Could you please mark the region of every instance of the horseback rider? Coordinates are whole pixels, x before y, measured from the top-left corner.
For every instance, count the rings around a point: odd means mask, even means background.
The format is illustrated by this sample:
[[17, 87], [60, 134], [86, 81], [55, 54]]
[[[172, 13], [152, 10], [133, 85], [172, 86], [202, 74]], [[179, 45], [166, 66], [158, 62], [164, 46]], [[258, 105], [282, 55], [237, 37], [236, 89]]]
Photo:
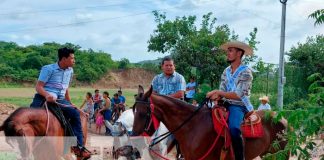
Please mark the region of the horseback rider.
[[[180, 74], [175, 71], [175, 67], [173, 59], [169, 57], [166, 57], [162, 59], [161, 68], [163, 72], [163, 73], [160, 74], [155, 76], [152, 82], [153, 90], [154, 93], [157, 93], [161, 95], [167, 95], [171, 97], [183, 100], [184, 98], [184, 93], [186, 89], [186, 83], [184, 77]], [[179, 147], [177, 142], [176, 141], [176, 146], [178, 154], [177, 153], [177, 158], [181, 158], [181, 154], [180, 147]], [[170, 141], [174, 140], [174, 136], [172, 135], [173, 136], [169, 138]]]
[[207, 97], [213, 100], [217, 99], [218, 100], [222, 98], [229, 105], [227, 105], [229, 112], [229, 118], [228, 120], [229, 128], [232, 140], [232, 144], [234, 151], [236, 160], [244, 160], [244, 151], [243, 140], [240, 128], [242, 122], [245, 114], [254, 109], [249, 99], [250, 93], [252, 86], [252, 79], [253, 81], [252, 71], [246, 66], [242, 64], [242, 59], [243, 55], [252, 55], [253, 51], [251, 47], [244, 43], [237, 41], [232, 41], [221, 45], [221, 49], [225, 50], [227, 54], [227, 61], [231, 65], [225, 69], [221, 77], [220, 89], [211, 91], [207, 93]]
[[46, 65], [42, 67], [36, 86], [36, 93], [30, 107], [34, 108], [38, 108], [42, 107], [45, 101], [50, 103], [49, 107], [56, 107], [54, 103], [62, 104], [58, 105], [67, 121], [69, 121], [72, 127], [73, 133], [68, 133], [77, 137], [77, 146], [71, 148], [77, 156], [87, 159], [91, 157], [91, 154], [84, 148], [83, 143], [83, 134], [81, 125], [80, 114], [78, 110], [72, 105], [68, 88], [73, 76], [73, 68], [72, 68], [75, 63], [74, 50], [65, 47], [58, 49], [58, 62], [53, 64]]

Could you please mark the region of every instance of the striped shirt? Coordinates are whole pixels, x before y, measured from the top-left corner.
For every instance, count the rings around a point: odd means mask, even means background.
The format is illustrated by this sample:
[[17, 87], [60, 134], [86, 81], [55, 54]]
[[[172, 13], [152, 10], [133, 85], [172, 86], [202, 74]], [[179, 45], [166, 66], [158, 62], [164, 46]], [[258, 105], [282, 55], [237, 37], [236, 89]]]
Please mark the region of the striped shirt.
[[[236, 87], [235, 91], [234, 92], [238, 95], [236, 96], [243, 98], [241, 97], [247, 96], [245, 97], [250, 97], [250, 92], [252, 87], [252, 83], [253, 77], [251, 69], [248, 68], [248, 69], [243, 70], [237, 77], [234, 82]], [[226, 71], [228, 68], [231, 72], [229, 73], [232, 73], [231, 68], [229, 65], [224, 71], [221, 77], [220, 91], [221, 90], [227, 92], [232, 92], [228, 90], [227, 87], [228, 80], [226, 76]], [[245, 106], [243, 102], [240, 100], [236, 100], [223, 98], [231, 104], [243, 106]]]
[[67, 90], [72, 79], [73, 73], [73, 68], [70, 67], [66, 69], [61, 69], [58, 64], [59, 63], [53, 63], [55, 64], [51, 64], [43, 66], [40, 73], [38, 80], [45, 83], [44, 88], [46, 91], [60, 99], [65, 97], [66, 91]]
[[164, 73], [162, 73], [154, 77], [153, 82], [152, 80], [153, 91], [157, 92], [158, 94], [165, 95], [170, 95], [175, 93], [179, 91], [185, 91], [186, 87], [186, 83], [184, 77], [180, 74], [176, 72], [174, 72], [170, 77], [166, 77]]

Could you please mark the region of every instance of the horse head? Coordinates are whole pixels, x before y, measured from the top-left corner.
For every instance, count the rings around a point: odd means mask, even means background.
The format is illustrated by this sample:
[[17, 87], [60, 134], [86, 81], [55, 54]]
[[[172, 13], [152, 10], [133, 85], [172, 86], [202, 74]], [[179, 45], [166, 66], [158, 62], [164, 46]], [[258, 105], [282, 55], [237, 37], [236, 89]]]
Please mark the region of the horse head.
[[133, 135], [138, 135], [144, 132], [144, 131], [148, 131], [151, 125], [150, 126], [151, 116], [151, 111], [149, 99], [152, 93], [152, 85], [150, 89], [150, 90], [145, 93], [143, 87], [140, 85], [139, 84], [138, 92], [137, 96], [136, 96], [134, 105], [133, 106], [134, 119], [133, 130], [132, 129]]

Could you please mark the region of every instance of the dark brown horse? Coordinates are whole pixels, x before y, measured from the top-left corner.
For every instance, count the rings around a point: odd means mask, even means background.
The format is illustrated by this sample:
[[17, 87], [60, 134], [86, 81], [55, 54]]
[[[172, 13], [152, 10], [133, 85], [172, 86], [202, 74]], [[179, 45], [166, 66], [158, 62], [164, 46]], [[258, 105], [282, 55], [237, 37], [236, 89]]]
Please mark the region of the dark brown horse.
[[[152, 88], [144, 94], [144, 89], [140, 85], [138, 92], [139, 92], [134, 106], [134, 120], [133, 131], [135, 134], [139, 134], [143, 132], [147, 118], [147, 114], [151, 112], [150, 103], [151, 103], [155, 106], [153, 114], [157, 117], [157, 119], [164, 123], [169, 130], [172, 131], [182, 124], [186, 119], [194, 113], [197, 108], [184, 102], [167, 96], [152, 94]], [[216, 132], [214, 130], [212, 119], [211, 110], [206, 107], [203, 107], [197, 112], [195, 116], [182, 126], [180, 129], [173, 133], [176, 139], [180, 143], [180, 148], [186, 160], [197, 160], [204, 156], [211, 147], [217, 136]], [[263, 111], [256, 112], [262, 117], [262, 122], [264, 129], [264, 136], [261, 138], [245, 139], [245, 158], [248, 160], [270, 153], [277, 152], [270, 146], [277, 139], [280, 143], [280, 149], [283, 149], [286, 144], [278, 135], [286, 129], [286, 121], [282, 119], [278, 124], [271, 121], [274, 114], [266, 120], [265, 115]], [[224, 139], [220, 137], [215, 146], [205, 159], [220, 159], [221, 149], [224, 144]], [[148, 103], [149, 98], [152, 102]]]
[[[35, 159], [41, 160], [46, 159], [60, 159], [64, 152], [64, 141], [63, 143], [64, 130], [61, 125], [58, 119], [49, 111], [45, 109], [23, 108], [18, 108], [5, 120], [2, 126], [0, 126], [0, 131], [4, 131], [6, 137], [6, 141], [11, 145], [12, 141], [10, 140], [14, 139], [18, 142], [20, 153], [22, 158], [27, 157], [33, 155]], [[87, 116], [84, 112], [80, 112], [80, 115], [84, 140], [84, 144], [86, 143], [87, 133]], [[43, 148], [51, 149], [51, 151], [45, 150], [44, 152], [40, 152]], [[65, 153], [65, 158], [71, 158], [71, 155]], [[55, 140], [52, 139], [56, 136]]]

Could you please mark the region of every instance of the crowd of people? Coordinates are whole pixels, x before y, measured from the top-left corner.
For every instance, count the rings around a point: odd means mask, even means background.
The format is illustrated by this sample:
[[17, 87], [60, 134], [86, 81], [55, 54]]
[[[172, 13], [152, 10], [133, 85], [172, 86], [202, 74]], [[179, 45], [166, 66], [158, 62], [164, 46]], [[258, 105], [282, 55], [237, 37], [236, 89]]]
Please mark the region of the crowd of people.
[[[89, 92], [86, 93], [85, 98], [83, 102], [80, 107], [81, 109], [89, 115], [89, 119], [88, 119], [90, 127], [92, 122], [95, 122], [96, 128], [96, 133], [101, 133], [101, 129], [104, 125], [104, 121], [107, 121], [112, 124], [118, 119], [122, 112], [124, 112], [126, 107], [126, 99], [121, 90], [117, 90], [119, 91], [113, 95], [113, 99], [109, 97], [109, 93], [106, 91], [104, 91], [101, 96], [99, 89], [97, 89], [93, 92], [96, 93], [93, 95]], [[105, 134], [107, 135], [111, 135], [111, 131], [106, 126], [106, 130]]]

